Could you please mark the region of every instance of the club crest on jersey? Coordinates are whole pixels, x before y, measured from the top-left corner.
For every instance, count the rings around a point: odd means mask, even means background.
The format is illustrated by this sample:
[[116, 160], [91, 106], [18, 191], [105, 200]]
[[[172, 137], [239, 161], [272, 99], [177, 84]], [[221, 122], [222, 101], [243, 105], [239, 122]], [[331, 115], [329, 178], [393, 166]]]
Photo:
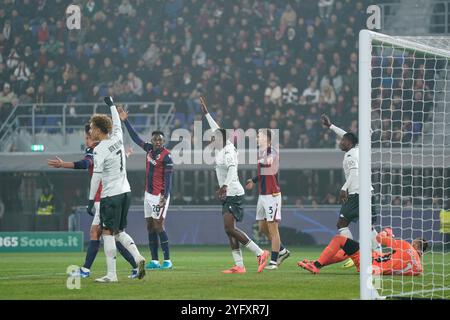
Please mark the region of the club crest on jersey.
[[[149, 154], [147, 154], [147, 161], [151, 163], [155, 166], [157, 164], [156, 160], [152, 159], [151, 155]], [[158, 160], [159, 158], [159, 154], [157, 158]]]

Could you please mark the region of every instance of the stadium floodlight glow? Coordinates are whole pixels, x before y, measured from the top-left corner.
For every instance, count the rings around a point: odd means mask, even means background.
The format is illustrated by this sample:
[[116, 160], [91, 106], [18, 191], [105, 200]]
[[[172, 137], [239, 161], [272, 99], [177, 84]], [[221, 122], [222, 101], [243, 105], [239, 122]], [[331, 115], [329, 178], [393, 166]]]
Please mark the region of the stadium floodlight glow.
[[31, 145], [31, 151], [36, 152], [43, 152], [45, 149], [44, 145], [40, 144], [33, 144], [35, 145]]
[[[359, 168], [360, 194], [359, 200], [360, 232], [360, 299], [375, 299], [382, 297], [441, 299], [450, 299], [450, 276], [448, 271], [450, 258], [448, 238], [440, 230], [440, 213], [450, 205], [450, 99], [450, 83], [447, 79], [450, 68], [450, 37], [437, 36], [415, 37], [404, 37], [390, 36], [362, 29], [359, 35], [359, 136], [360, 164]], [[428, 250], [422, 256], [423, 274], [419, 276], [393, 275], [383, 275], [377, 281], [376, 290], [373, 285], [370, 235], [371, 227], [371, 184], [373, 188], [379, 218], [374, 225], [378, 232], [384, 227], [391, 227], [395, 236], [409, 242], [420, 237], [428, 241]]]

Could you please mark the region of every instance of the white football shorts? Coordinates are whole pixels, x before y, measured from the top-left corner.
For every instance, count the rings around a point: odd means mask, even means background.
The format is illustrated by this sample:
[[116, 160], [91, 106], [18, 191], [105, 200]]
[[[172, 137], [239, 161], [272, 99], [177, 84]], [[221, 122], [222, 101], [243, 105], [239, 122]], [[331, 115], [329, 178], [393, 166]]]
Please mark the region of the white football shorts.
[[95, 226], [100, 225], [100, 202], [96, 202], [94, 203], [95, 213], [92, 223], [93, 227], [95, 224]]
[[164, 207], [160, 209], [159, 203], [161, 195], [153, 195], [147, 192], [145, 192], [144, 204], [144, 208], [145, 218], [161, 219], [166, 217], [167, 212], [170, 200], [170, 194], [167, 199]]
[[257, 204], [256, 217], [257, 221], [263, 220], [272, 221], [281, 221], [281, 193], [276, 195], [259, 195]]

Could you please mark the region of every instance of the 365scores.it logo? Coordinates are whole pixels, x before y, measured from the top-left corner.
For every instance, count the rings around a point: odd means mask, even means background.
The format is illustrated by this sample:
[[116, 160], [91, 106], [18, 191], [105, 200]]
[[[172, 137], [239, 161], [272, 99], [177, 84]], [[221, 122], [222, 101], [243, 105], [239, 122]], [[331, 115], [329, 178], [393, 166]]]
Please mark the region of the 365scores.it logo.
[[81, 28], [81, 11], [79, 6], [71, 4], [66, 9], [66, 27], [70, 30], [80, 30]]

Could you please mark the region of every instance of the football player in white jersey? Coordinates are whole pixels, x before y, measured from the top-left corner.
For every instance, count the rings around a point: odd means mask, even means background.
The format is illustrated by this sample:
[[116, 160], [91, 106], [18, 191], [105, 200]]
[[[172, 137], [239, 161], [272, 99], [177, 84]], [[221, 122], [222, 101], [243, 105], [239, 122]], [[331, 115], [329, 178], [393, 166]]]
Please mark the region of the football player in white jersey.
[[240, 249], [240, 243], [257, 255], [258, 267], [258, 273], [263, 270], [269, 259], [269, 251], [263, 250], [254, 242], [243, 231], [236, 227], [236, 222], [242, 221], [244, 213], [243, 208], [243, 204], [245, 192], [243, 186], [240, 184], [237, 171], [238, 164], [237, 151], [233, 143], [226, 138], [226, 130], [219, 127], [208, 112], [206, 101], [202, 96], [200, 99], [202, 110], [214, 134], [216, 152], [215, 157], [216, 169], [216, 173], [219, 185], [219, 189], [217, 193], [218, 198], [222, 201], [222, 211], [224, 222], [224, 228], [229, 240], [235, 265], [229, 269], [223, 271], [223, 273], [232, 274], [245, 273], [246, 271], [243, 261], [242, 253]]
[[93, 115], [90, 121], [91, 125], [90, 133], [92, 138], [100, 143], [94, 148], [94, 168], [91, 183], [88, 208], [88, 212], [92, 212], [94, 205], [94, 197], [101, 181], [102, 187], [100, 205], [100, 221], [102, 228], [102, 234], [104, 242], [104, 248], [107, 265], [107, 275], [101, 278], [96, 279], [97, 282], [117, 282], [116, 265], [116, 250], [115, 240], [119, 241], [132, 255], [138, 265], [138, 278], [141, 279], [145, 276], [145, 259], [139, 252], [133, 240], [124, 230], [127, 225], [127, 216], [131, 200], [131, 191], [126, 172], [126, 156], [123, 141], [123, 134], [119, 115], [111, 97], [105, 97], [104, 101], [109, 106], [111, 111], [112, 121], [108, 116], [99, 114]]
[[[323, 126], [328, 128], [336, 133], [340, 139], [339, 148], [345, 152], [343, 163], [343, 168], [346, 180], [340, 191], [340, 200], [342, 204], [337, 225], [338, 233], [352, 240], [353, 236], [348, 226], [349, 226], [350, 222], [357, 222], [359, 218], [359, 154], [358, 137], [354, 133], [346, 131], [332, 124], [328, 116], [322, 114], [321, 119]], [[376, 230], [372, 227], [372, 250], [376, 250], [379, 249], [379, 245], [376, 239], [377, 234]], [[372, 223], [374, 223], [376, 219], [376, 214], [373, 196], [372, 198]], [[350, 262], [344, 266], [349, 267], [354, 264]]]

